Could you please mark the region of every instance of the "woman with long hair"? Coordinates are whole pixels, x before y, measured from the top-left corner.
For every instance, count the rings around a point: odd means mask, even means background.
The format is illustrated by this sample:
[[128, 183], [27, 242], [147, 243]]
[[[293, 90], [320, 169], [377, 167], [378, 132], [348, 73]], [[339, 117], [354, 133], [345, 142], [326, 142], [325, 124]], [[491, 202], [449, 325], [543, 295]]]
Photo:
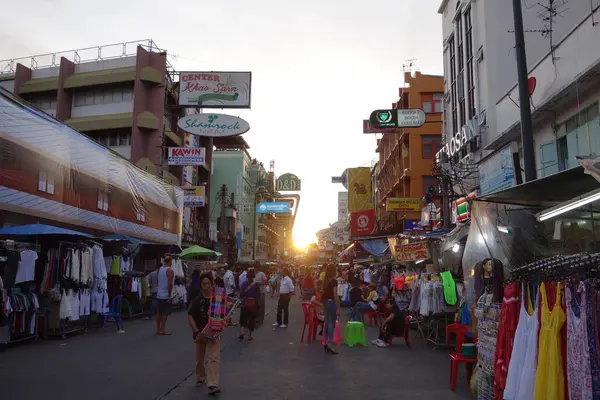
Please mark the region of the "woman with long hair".
[[248, 342], [253, 340], [252, 334], [255, 328], [259, 306], [260, 291], [260, 287], [259, 283], [255, 281], [255, 274], [254, 269], [249, 269], [247, 273], [247, 279], [241, 283], [240, 290], [240, 295], [243, 302], [239, 322], [240, 328], [239, 339], [241, 342], [244, 338], [246, 327], [248, 330]]
[[[219, 385], [220, 365], [220, 335], [213, 339], [209, 339], [201, 334], [202, 330], [206, 327], [209, 321], [210, 306], [213, 292], [213, 277], [212, 273], [202, 273], [199, 278], [200, 284], [200, 293], [193, 301], [188, 312], [188, 322], [193, 331], [193, 337], [196, 348], [196, 372], [197, 386], [207, 384], [210, 395], [216, 395], [220, 393]], [[205, 368], [205, 360], [206, 359], [207, 367]]]
[[334, 348], [335, 344], [334, 339], [335, 326], [340, 308], [340, 299], [338, 295], [336, 274], [338, 273], [335, 265], [331, 264], [326, 267], [324, 280], [323, 281], [323, 291], [322, 298], [325, 316], [324, 327], [324, 332], [326, 343], [324, 346], [326, 353], [334, 355], [339, 353]]

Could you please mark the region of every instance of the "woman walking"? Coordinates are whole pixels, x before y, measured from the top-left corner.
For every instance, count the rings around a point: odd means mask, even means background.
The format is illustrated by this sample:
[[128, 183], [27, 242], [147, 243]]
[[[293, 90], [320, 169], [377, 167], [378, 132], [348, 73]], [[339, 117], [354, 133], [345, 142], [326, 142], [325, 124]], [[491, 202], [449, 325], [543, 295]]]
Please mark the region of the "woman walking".
[[[213, 290], [213, 275], [210, 273], [204, 273], [199, 277], [200, 285], [200, 293], [193, 301], [188, 313], [188, 322], [193, 331], [193, 337], [196, 348], [196, 371], [197, 387], [207, 383], [209, 394], [214, 396], [220, 393], [219, 385], [220, 365], [220, 335], [214, 339], [210, 339], [202, 335], [201, 333], [208, 323], [209, 319], [210, 306]], [[205, 370], [205, 357], [207, 365]]]
[[255, 279], [255, 274], [254, 269], [249, 269], [247, 273], [247, 279], [240, 285], [240, 293], [243, 303], [239, 321], [240, 331], [238, 339], [242, 341], [245, 335], [245, 328], [248, 328], [248, 341], [252, 341], [253, 339], [252, 335], [255, 328], [259, 308], [260, 290], [260, 284]]
[[326, 342], [324, 346], [326, 353], [334, 355], [339, 353], [334, 348], [335, 344], [334, 339], [335, 326], [340, 308], [340, 301], [337, 289], [336, 266], [333, 264], [327, 266], [323, 283], [323, 296], [322, 296], [324, 307], [325, 316], [324, 331]]

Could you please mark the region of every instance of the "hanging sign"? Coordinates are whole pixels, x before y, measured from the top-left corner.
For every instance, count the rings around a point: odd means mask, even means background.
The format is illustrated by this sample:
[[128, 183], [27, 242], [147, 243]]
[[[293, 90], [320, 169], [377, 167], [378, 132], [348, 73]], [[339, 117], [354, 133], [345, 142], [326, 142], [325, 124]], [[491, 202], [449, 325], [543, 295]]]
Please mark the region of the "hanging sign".
[[418, 243], [404, 244], [396, 244], [394, 250], [395, 258], [397, 262], [407, 262], [430, 259], [427, 242], [416, 242]]
[[287, 173], [282, 175], [277, 179], [276, 184], [276, 191], [285, 191], [289, 192], [294, 191], [301, 191], [301, 181], [295, 174]]
[[181, 72], [179, 80], [179, 106], [191, 106], [205, 108], [250, 108], [251, 98], [251, 72]]
[[361, 210], [363, 211], [355, 212], [351, 213], [351, 233], [352, 237], [368, 235], [372, 234], [375, 229], [376, 217], [374, 209]]
[[241, 118], [229, 115], [211, 113], [213, 114], [194, 114], [178, 119], [178, 127], [187, 132], [196, 135], [210, 137], [224, 137], [237, 136], [247, 132], [250, 128], [248, 122]]
[[262, 202], [257, 205], [256, 208], [257, 213], [267, 213], [282, 214], [290, 212], [290, 202]]
[[371, 113], [370, 118], [371, 129], [386, 128], [414, 128], [421, 127], [426, 121], [426, 115], [424, 111], [420, 109], [389, 109], [385, 110], [376, 110]]
[[420, 212], [421, 208], [421, 199], [417, 198], [386, 198], [386, 211], [391, 212]]
[[205, 204], [205, 190], [204, 186], [197, 186], [193, 187], [188, 187], [182, 188], [184, 191], [184, 207], [203, 207]]
[[204, 165], [205, 161], [205, 148], [195, 148], [173, 147], [168, 147], [168, 165], [193, 166], [199, 166]]

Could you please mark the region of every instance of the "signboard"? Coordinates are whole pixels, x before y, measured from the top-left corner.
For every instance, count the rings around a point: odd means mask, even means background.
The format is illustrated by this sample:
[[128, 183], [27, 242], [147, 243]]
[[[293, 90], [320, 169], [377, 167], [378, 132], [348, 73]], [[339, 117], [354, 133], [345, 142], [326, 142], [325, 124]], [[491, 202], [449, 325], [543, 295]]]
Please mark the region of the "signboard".
[[183, 117], [178, 120], [178, 127], [187, 132], [196, 135], [210, 137], [224, 137], [237, 136], [247, 132], [250, 128], [248, 122], [238, 117], [222, 114], [195, 114]]
[[348, 211], [348, 192], [338, 192], [338, 221], [346, 222], [347, 221]]
[[424, 111], [420, 109], [388, 109], [386, 110], [376, 110], [371, 113], [369, 120], [372, 128], [376, 129], [383, 128], [414, 128], [421, 127], [426, 121], [426, 115]]
[[466, 125], [463, 126], [459, 132], [450, 137], [442, 147], [436, 154], [436, 161], [440, 163], [441, 158], [444, 153], [451, 157], [458, 152], [472, 140], [476, 135], [476, 125], [473, 120], [469, 120]]
[[371, 194], [371, 170], [367, 167], [360, 167], [358, 168], [350, 168], [346, 170], [348, 193], [348, 212], [352, 213], [374, 208], [373, 207]]
[[181, 72], [179, 83], [179, 106], [190, 106], [204, 108], [250, 108], [251, 100], [251, 72]]
[[282, 175], [277, 179], [276, 184], [276, 191], [301, 191], [301, 181], [295, 174], [287, 173]]
[[290, 202], [262, 202], [256, 206], [256, 211], [259, 213], [278, 213], [276, 214], [289, 213], [290, 211]]
[[350, 228], [347, 222], [339, 221], [333, 224], [332, 224], [330, 228], [332, 241], [337, 244], [343, 244], [347, 243], [350, 239]]
[[205, 164], [205, 148], [195, 148], [173, 147], [168, 147], [168, 165], [195, 166], [200, 166]]
[[363, 120], [363, 133], [366, 134], [379, 134], [392, 133], [396, 133], [396, 129], [394, 128], [374, 128], [369, 120]]
[[392, 252], [396, 261], [399, 262], [409, 262], [421, 260], [426, 260], [430, 258], [428, 248], [427, 242], [421, 242], [406, 244], [396, 244], [396, 241], [392, 251]]
[[479, 165], [480, 191], [482, 196], [490, 193], [509, 188], [515, 185], [515, 177], [512, 150], [510, 146], [508, 146], [494, 155], [490, 158]]
[[374, 209], [365, 210], [351, 213], [351, 233], [352, 237], [362, 236], [372, 234], [375, 228], [376, 215]]
[[343, 184], [345, 180], [343, 176], [336, 176], [338, 177], [332, 176], [331, 181], [331, 183], [339, 183]]
[[191, 187], [182, 188], [184, 191], [184, 207], [201, 207], [205, 206], [205, 190], [204, 186], [197, 186]]
[[386, 211], [391, 212], [421, 212], [421, 199], [417, 198], [386, 198]]

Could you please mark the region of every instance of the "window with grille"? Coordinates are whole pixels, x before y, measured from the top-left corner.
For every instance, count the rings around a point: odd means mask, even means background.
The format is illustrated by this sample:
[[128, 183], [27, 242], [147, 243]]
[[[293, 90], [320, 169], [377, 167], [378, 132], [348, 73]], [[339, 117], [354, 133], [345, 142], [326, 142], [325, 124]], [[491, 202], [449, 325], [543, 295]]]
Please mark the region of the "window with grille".
[[48, 194], [55, 194], [55, 177], [52, 172], [44, 171], [40, 171], [38, 178], [38, 191], [47, 193]]

